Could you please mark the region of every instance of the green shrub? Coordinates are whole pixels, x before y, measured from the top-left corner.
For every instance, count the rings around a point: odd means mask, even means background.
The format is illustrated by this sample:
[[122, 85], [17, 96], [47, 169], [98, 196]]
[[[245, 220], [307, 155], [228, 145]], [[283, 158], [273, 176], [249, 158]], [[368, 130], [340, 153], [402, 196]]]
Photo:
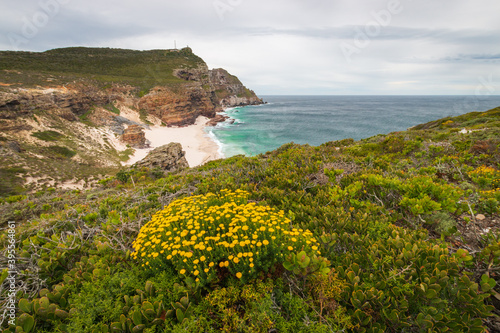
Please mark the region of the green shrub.
[[428, 216], [424, 217], [425, 222], [433, 227], [438, 234], [448, 236], [456, 232], [457, 230], [457, 224], [455, 218], [451, 217], [449, 213], [442, 211], [438, 211]]
[[56, 157], [67, 158], [71, 158], [76, 155], [76, 152], [71, 150], [66, 147], [58, 146], [50, 146], [46, 148], [50, 151], [51, 155], [52, 154], [56, 156]]
[[107, 110], [118, 115], [120, 115], [120, 110], [117, 108], [116, 107], [113, 103], [108, 103], [110, 104], [107, 104], [103, 107]]
[[58, 132], [50, 130], [46, 131], [40, 131], [32, 133], [31, 135], [41, 140], [46, 141], [57, 141], [63, 137], [64, 137], [64, 135]]

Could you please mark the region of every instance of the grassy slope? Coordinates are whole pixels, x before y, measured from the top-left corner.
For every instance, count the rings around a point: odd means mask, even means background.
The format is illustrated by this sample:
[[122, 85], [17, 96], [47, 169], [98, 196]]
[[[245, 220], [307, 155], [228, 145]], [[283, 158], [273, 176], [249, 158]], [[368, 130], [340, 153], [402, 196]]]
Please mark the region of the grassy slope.
[[[191, 49], [187, 48], [177, 51], [163, 50], [140, 51], [120, 49], [72, 47], [73, 48], [56, 49], [43, 52], [20, 52], [6, 51], [0, 52], [0, 70], [8, 70], [2, 74], [2, 83], [14, 83], [14, 87], [20, 83], [24, 87], [28, 86], [47, 85], [47, 78], [51, 77], [51, 84], [65, 84], [70, 79], [91, 79], [106, 83], [116, 82], [136, 86], [146, 91], [156, 85], [174, 85], [185, 82], [173, 75], [174, 69], [183, 68], [195, 68], [204, 63], [202, 59], [193, 54]], [[14, 71], [21, 71], [20, 75]]]
[[[499, 229], [500, 173], [500, 108], [481, 113], [474, 113], [423, 124], [408, 131], [376, 136], [362, 141], [343, 140], [316, 147], [287, 144], [273, 152], [250, 158], [238, 156], [160, 178], [153, 170], [130, 170], [104, 181], [102, 189], [84, 193], [48, 191], [27, 197], [12, 197], [3, 201], [0, 211], [3, 221], [16, 220], [22, 280], [26, 282], [18, 296], [41, 303], [48, 290], [53, 315], [40, 313], [23, 304], [23, 310], [36, 320], [36, 332], [75, 331], [104, 332], [104, 326], [141, 322], [149, 332], [191, 332], [223, 330], [234, 332], [267, 332], [271, 327], [281, 332], [326, 332], [344, 329], [355, 332], [410, 332], [425, 331], [482, 332], [488, 324], [492, 330], [500, 307], [494, 295], [498, 295], [500, 233]], [[295, 226], [310, 229], [321, 242], [321, 253], [331, 261], [332, 273], [325, 279], [312, 275], [300, 276], [279, 268], [262, 273], [260, 280], [241, 285], [236, 279], [222, 280], [208, 288], [197, 288], [169, 267], [161, 274], [150, 274], [128, 257], [132, 242], [151, 215], [175, 199], [193, 194], [216, 193], [222, 189], [243, 189], [250, 192], [250, 199], [284, 210]], [[163, 312], [145, 314], [150, 302], [156, 312], [161, 301], [165, 311], [187, 294], [194, 313], [187, 320], [169, 319], [163, 324]], [[472, 132], [464, 134], [459, 132], [465, 127]], [[0, 240], [6, 245], [5, 232]], [[40, 285], [48, 289], [39, 292]]]
[[[95, 175], [100, 174], [105, 175], [114, 174], [120, 169], [120, 154], [108, 144], [98, 144], [96, 140], [92, 145], [92, 150], [83, 146], [82, 130], [83, 126], [77, 127], [74, 122], [69, 122], [56, 115], [44, 110], [36, 110], [32, 117], [38, 121], [42, 121], [45, 126], [52, 129], [45, 131], [37, 131], [31, 134], [42, 142], [42, 144], [25, 142], [15, 137], [9, 137], [7, 133], [0, 135], [1, 139], [0, 144], [4, 145], [10, 140], [18, 140], [22, 149], [21, 153], [7, 153], [2, 156], [3, 160], [0, 169], [0, 180], [7, 184], [0, 189], [0, 196], [5, 196], [24, 193], [35, 188], [33, 184], [24, 184], [24, 177], [30, 176], [39, 180], [37, 187], [49, 187], [52, 182], [59, 183], [75, 179], [82, 180], [88, 180], [93, 179]], [[72, 158], [78, 153], [80, 162]], [[23, 172], [12, 172], [21, 168]], [[86, 144], [90, 144], [91, 140], [87, 140]], [[108, 164], [104, 164], [102, 160], [106, 160]], [[12, 173], [19, 176], [12, 177]], [[3, 149], [8, 151], [8, 147]]]

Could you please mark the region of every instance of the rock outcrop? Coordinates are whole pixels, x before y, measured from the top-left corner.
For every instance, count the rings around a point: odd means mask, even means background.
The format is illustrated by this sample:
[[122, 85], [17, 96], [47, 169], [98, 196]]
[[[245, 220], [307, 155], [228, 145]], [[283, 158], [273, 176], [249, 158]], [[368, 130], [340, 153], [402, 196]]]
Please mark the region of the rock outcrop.
[[158, 168], [162, 170], [166, 173], [172, 172], [183, 169], [189, 167], [188, 163], [185, 157], [185, 153], [182, 149], [181, 143], [170, 143], [157, 148], [156, 148], [148, 153], [146, 157], [140, 161], [134, 164], [135, 167], [146, 167], [152, 169], [156, 169]]
[[258, 98], [254, 92], [245, 87], [237, 77], [230, 74], [224, 69], [218, 68], [220, 69], [214, 69], [209, 71], [209, 79], [215, 93], [218, 105], [222, 107], [232, 107], [248, 105], [257, 105], [263, 103], [262, 99]]
[[121, 140], [125, 143], [134, 148], [138, 148], [140, 149], [145, 148], [149, 147], [148, 146], [144, 131], [142, 127], [138, 125], [129, 125], [124, 131], [123, 135], [121, 136]]
[[92, 107], [108, 104], [116, 96], [110, 95], [94, 86], [90, 85], [75, 84], [69, 89], [65, 87], [47, 88], [12, 89], [11, 92], [0, 92], [0, 119], [11, 119], [21, 115], [27, 115], [37, 111], [51, 112], [56, 114], [67, 120], [74, 121], [87, 112]]
[[198, 116], [204, 116], [212, 119], [216, 113], [216, 108], [209, 95], [202, 87], [196, 84], [187, 84], [182, 88], [175, 92], [169, 87], [156, 87], [151, 90], [149, 94], [141, 98], [138, 104], [139, 109], [143, 110], [148, 114], [152, 115], [160, 119], [166, 126], [181, 126], [194, 124]]
[[[232, 124], [233, 122], [234, 124], [234, 119], [233, 119], [228, 116], [221, 114], [217, 114], [216, 116], [208, 121], [206, 125], [209, 126], [216, 126], [218, 122], [223, 122], [227, 121]], [[229, 122], [228, 119], [231, 119]]]

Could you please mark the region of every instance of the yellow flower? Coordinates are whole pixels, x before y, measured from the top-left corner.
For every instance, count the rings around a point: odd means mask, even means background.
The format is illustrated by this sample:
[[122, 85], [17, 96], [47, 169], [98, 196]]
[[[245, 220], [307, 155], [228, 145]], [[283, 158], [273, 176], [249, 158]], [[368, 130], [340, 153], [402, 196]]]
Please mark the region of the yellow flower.
[[236, 277], [239, 279], [241, 279], [242, 275], [241, 271], [240, 273], [239, 271], [237, 274], [236, 272]]
[[186, 273], [186, 270], [185, 269], [181, 269], [180, 271], [180, 275], [181, 273], [182, 275]]
[[215, 264], [212, 262], [210, 262], [209, 265], [209, 267], [213, 267]]
[[199, 271], [197, 270], [196, 270], [192, 273], [196, 276], [199, 275]]
[[202, 262], [206, 260], [206, 258], [207, 257], [204, 256], [200, 257], [200, 261], [202, 261]]
[[236, 257], [232, 260], [236, 263], [240, 262], [239, 261], [239, 258], [237, 257]]
[[269, 243], [269, 241], [265, 240], [263, 240], [263, 244], [267, 246]]
[[293, 251], [293, 247], [292, 246], [288, 246], [288, 250], [291, 251]]

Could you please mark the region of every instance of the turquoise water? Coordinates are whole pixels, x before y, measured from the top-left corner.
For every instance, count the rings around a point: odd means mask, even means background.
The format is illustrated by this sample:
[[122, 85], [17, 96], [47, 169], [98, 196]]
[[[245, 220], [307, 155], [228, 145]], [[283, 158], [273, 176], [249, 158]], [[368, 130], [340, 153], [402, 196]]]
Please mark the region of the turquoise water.
[[210, 134], [219, 144], [222, 154], [226, 157], [242, 154], [252, 156], [275, 149], [286, 143], [291, 142], [316, 146], [326, 142], [350, 138], [357, 140], [380, 134], [404, 130], [415, 125], [450, 116], [454, 116], [473, 111], [485, 111], [500, 106], [500, 96], [262, 96], [268, 104], [235, 108], [226, 110], [226, 114], [234, 120], [233, 124], [226, 122], [207, 129]]

